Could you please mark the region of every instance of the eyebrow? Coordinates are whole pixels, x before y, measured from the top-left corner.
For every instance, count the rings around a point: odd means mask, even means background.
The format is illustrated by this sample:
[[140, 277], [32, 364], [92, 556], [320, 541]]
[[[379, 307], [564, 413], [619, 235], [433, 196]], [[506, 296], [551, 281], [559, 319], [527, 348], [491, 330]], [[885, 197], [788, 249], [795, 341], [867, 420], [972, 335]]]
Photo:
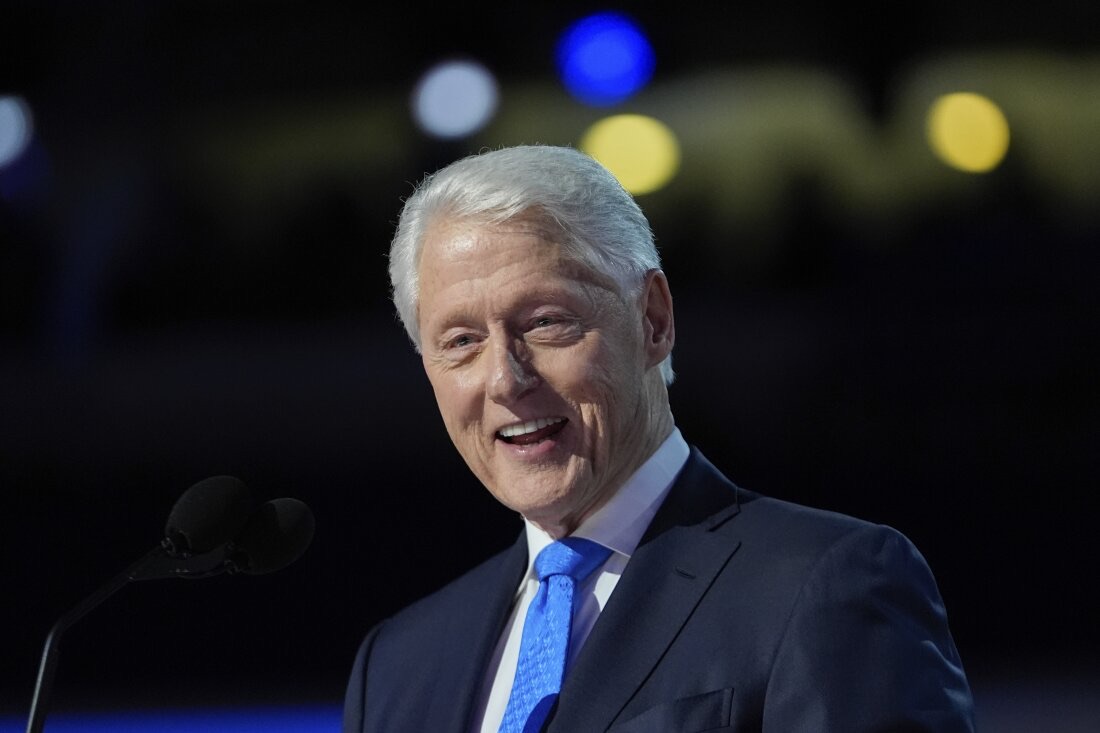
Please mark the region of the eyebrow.
[[[514, 316], [516, 311], [533, 311], [542, 306], [560, 306], [565, 305], [572, 310], [579, 310], [574, 304], [578, 302], [587, 302], [593, 300], [583, 287], [555, 287], [541, 284], [518, 295], [503, 305], [503, 311], [509, 318]], [[450, 329], [482, 321], [484, 314], [463, 304], [457, 304], [440, 318], [432, 333], [436, 339]], [[578, 280], [574, 282], [595, 286], [608, 291], [605, 283], [588, 280]], [[490, 320], [496, 319], [496, 314], [490, 313]]]

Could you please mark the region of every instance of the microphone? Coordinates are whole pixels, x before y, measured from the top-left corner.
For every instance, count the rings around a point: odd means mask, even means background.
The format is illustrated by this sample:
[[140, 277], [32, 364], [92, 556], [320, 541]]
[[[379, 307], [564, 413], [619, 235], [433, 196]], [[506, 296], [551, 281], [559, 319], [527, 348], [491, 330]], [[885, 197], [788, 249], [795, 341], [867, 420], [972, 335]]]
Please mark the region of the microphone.
[[215, 476], [203, 480], [189, 488], [175, 503], [166, 522], [165, 535], [174, 554], [201, 553], [215, 549], [236, 538], [255, 511], [255, 502], [250, 492], [243, 482], [233, 476]]
[[265, 502], [253, 516], [233, 544], [228, 561], [230, 572], [242, 572], [256, 575], [274, 572], [290, 564], [303, 554], [311, 542], [315, 527], [313, 514], [306, 504], [294, 498], [281, 498]]
[[179, 577], [192, 579], [210, 577], [223, 572], [257, 574], [273, 572], [287, 566], [303, 554], [313, 539], [314, 518], [308, 507], [300, 500], [287, 498], [269, 501], [257, 507], [251, 493], [242, 481], [232, 476], [213, 476], [192, 485], [175, 503], [166, 522], [165, 537], [155, 548], [59, 618], [47, 636], [32, 701], [27, 733], [42, 733], [50, 692], [56, 671], [60, 640], [65, 631], [125, 585], [132, 581]]

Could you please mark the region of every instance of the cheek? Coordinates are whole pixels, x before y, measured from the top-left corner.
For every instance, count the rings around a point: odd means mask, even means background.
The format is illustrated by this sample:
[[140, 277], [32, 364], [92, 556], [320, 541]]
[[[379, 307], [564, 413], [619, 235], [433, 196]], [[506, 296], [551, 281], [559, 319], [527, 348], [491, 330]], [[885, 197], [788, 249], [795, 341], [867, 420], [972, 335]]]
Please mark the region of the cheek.
[[440, 413], [449, 431], [454, 435], [476, 418], [480, 413], [476, 387], [472, 380], [465, 375], [450, 373], [436, 374], [428, 373], [429, 379], [432, 386]]
[[585, 422], [596, 422], [604, 430], [614, 429], [613, 425], [607, 424], [623, 418], [621, 407], [637, 389], [637, 381], [632, 373], [626, 360], [613, 358], [614, 354], [599, 354], [599, 358], [574, 360], [567, 371], [568, 394], [588, 416]]

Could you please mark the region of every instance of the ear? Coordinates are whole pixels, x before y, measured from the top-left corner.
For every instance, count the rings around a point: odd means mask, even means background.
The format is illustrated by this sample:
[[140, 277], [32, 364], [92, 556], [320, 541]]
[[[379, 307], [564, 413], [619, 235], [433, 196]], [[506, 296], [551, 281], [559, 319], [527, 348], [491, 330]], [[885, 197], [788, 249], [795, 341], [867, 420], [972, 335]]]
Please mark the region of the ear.
[[651, 367], [660, 364], [672, 351], [675, 340], [675, 331], [672, 299], [667, 279], [664, 273], [658, 269], [653, 269], [647, 272], [643, 289], [642, 302], [643, 310], [643, 346], [647, 355], [647, 365]]

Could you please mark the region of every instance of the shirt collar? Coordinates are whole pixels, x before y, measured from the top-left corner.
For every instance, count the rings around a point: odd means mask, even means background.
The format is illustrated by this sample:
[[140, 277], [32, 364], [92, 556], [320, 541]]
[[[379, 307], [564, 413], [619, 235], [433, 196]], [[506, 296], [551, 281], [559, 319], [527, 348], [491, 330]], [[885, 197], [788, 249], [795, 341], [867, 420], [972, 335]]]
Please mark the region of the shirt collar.
[[[674, 480], [688, 459], [690, 449], [676, 427], [659, 447], [603, 506], [584, 520], [572, 535], [594, 541], [628, 558], [633, 554], [644, 533], [667, 494]], [[533, 563], [539, 552], [554, 540], [541, 529], [524, 519], [528, 549], [528, 568], [521, 586], [533, 575]]]

